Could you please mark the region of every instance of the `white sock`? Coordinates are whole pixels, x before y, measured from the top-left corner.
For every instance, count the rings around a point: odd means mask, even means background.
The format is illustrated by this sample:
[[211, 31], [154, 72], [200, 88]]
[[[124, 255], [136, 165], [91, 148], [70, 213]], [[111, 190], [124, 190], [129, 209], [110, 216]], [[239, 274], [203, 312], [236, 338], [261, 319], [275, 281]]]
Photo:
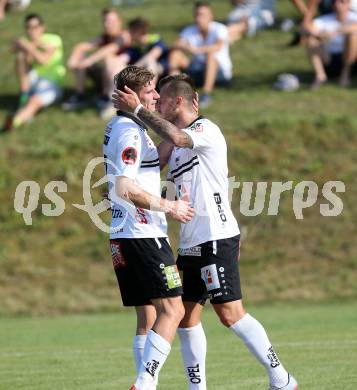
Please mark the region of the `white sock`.
[[135, 335], [133, 341], [133, 352], [136, 368], [137, 375], [139, 371], [143, 357], [144, 348], [147, 336], [148, 335]]
[[230, 328], [235, 334], [241, 338], [248, 348], [256, 357], [260, 363], [264, 366], [268, 373], [271, 385], [278, 387], [282, 387], [286, 385], [288, 381], [288, 374], [275, 353], [264, 328], [257, 320], [248, 314], [246, 315], [230, 327]]
[[170, 352], [171, 348], [170, 343], [158, 334], [151, 330], [150, 330], [147, 335], [142, 361], [136, 381], [134, 386], [141, 390], [147, 390], [151, 388], [157, 379], [160, 371]]
[[205, 362], [207, 347], [206, 337], [201, 322], [197, 325], [189, 328], [178, 328], [177, 332], [180, 338], [181, 344], [181, 352], [188, 381], [189, 386], [189, 390], [206, 390], [206, 383]]

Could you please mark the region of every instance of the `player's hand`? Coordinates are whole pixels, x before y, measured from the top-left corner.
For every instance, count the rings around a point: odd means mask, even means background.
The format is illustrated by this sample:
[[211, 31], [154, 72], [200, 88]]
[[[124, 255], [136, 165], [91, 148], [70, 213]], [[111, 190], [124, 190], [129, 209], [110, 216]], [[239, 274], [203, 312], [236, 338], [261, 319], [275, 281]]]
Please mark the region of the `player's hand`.
[[181, 200], [176, 200], [178, 201], [174, 201], [170, 202], [170, 206], [169, 215], [174, 219], [182, 223], [186, 223], [190, 221], [193, 218], [194, 214], [194, 209], [190, 206], [189, 202]]
[[140, 104], [140, 101], [136, 93], [132, 90], [129, 87], [125, 86], [125, 92], [120, 90], [114, 90], [113, 94], [112, 95], [112, 102], [114, 106], [116, 109], [125, 111], [130, 112], [134, 112], [135, 108]]

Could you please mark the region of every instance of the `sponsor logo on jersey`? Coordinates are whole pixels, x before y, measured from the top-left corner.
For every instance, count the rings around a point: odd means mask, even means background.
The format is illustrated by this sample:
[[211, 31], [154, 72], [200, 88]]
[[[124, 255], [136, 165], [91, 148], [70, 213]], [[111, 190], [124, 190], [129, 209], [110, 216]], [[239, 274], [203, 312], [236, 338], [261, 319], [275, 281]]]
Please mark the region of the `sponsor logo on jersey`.
[[227, 220], [225, 213], [221, 205], [222, 203], [222, 201], [220, 193], [216, 192], [218, 193], [214, 193], [214, 199], [217, 206], [218, 211], [220, 218], [223, 221], [221, 222], [226, 222]]
[[123, 255], [121, 251], [120, 243], [111, 242], [110, 245], [112, 258], [114, 269], [120, 268], [121, 267], [125, 267], [127, 264]]
[[155, 375], [156, 371], [159, 366], [159, 361], [153, 359], [149, 362], [147, 362], [146, 366], [146, 370], [153, 378]]
[[201, 256], [201, 247], [197, 246], [196, 247], [184, 248], [179, 248], [178, 250], [178, 254], [181, 256], [197, 256], [197, 257]]
[[148, 224], [148, 221], [145, 212], [145, 210], [141, 208], [136, 208], [136, 212], [135, 217], [136, 221], [140, 224]]
[[168, 289], [171, 289], [176, 288], [182, 286], [181, 280], [180, 277], [177, 266], [175, 265], [171, 265], [173, 266], [166, 266], [164, 269], [164, 273], [167, 281], [167, 285]]
[[194, 365], [196, 366], [188, 366], [186, 367], [188, 375], [192, 384], [199, 384], [201, 383], [200, 370], [199, 364]]
[[269, 352], [267, 356], [270, 361], [270, 366], [273, 368], [275, 368], [279, 366], [280, 364], [280, 362], [272, 346], [268, 349], [268, 353]]
[[178, 196], [178, 198], [184, 201], [189, 202], [190, 200], [190, 186], [188, 185], [183, 184], [179, 184], [177, 188]]
[[203, 125], [200, 123], [196, 123], [190, 127], [190, 130], [196, 132], [203, 132]]
[[207, 291], [209, 291], [220, 288], [220, 284], [218, 275], [217, 270], [216, 264], [212, 264], [201, 268], [201, 278], [202, 278], [206, 285]]
[[122, 160], [125, 164], [130, 165], [136, 164], [135, 163], [137, 159], [137, 150], [133, 147], [127, 147], [122, 153]]
[[123, 214], [122, 210], [113, 208], [111, 210], [112, 218], [115, 219], [119, 218], [123, 218]]

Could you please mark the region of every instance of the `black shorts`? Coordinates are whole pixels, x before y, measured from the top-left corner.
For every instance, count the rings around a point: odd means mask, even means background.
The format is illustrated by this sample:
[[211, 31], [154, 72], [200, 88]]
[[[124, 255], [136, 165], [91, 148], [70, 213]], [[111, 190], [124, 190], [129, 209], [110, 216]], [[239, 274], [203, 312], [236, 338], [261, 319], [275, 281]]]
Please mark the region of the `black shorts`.
[[242, 299], [238, 261], [239, 257], [239, 249], [240, 235], [231, 238], [214, 241], [210, 241], [192, 248], [179, 250], [179, 255], [177, 261], [178, 269], [182, 271], [183, 283], [183, 301], [197, 302], [203, 305], [208, 297], [211, 303], [216, 304]]
[[110, 245], [114, 269], [116, 274], [124, 306], [139, 306], [150, 304], [152, 299], [181, 296], [182, 292], [182, 284], [173, 255], [172, 251], [167, 238], [155, 238], [133, 239], [120, 238], [110, 240]]

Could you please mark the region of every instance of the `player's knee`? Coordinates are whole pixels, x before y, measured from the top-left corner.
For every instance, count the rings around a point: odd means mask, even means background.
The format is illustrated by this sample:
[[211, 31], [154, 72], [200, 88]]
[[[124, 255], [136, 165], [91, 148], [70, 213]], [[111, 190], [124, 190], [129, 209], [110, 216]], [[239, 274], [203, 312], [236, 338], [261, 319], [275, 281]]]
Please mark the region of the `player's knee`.
[[218, 315], [221, 322], [225, 327], [229, 327], [236, 323], [238, 321], [243, 317], [245, 313], [244, 310], [236, 310], [238, 309], [233, 310], [229, 308], [230, 309], [223, 309], [217, 312]]
[[229, 327], [233, 325], [236, 321], [233, 315], [229, 312], [221, 312], [223, 313], [219, 313], [219, 317], [220, 321], [225, 327]]
[[185, 310], [181, 300], [175, 300], [174, 302], [170, 302], [170, 304], [166, 306], [165, 311], [167, 315], [171, 318], [178, 324], [181, 322], [184, 316], [185, 312]]

